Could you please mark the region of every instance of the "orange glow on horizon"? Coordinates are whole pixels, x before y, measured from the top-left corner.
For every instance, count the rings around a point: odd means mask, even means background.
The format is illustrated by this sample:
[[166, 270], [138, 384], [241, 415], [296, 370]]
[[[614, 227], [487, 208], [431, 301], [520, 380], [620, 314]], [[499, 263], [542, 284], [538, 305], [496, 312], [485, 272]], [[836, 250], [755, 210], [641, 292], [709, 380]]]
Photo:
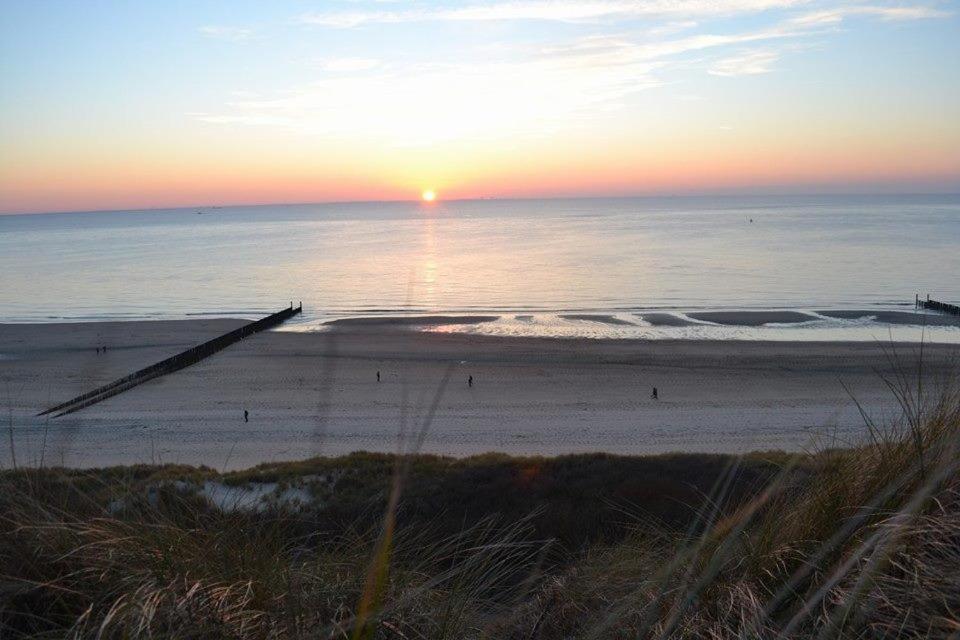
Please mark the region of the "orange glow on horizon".
[[[444, 199], [642, 195], [764, 190], [886, 190], [941, 189], [960, 180], [960, 156], [949, 135], [937, 140], [932, 131], [910, 130], [911, 140], [891, 137], [882, 140], [867, 132], [850, 138], [848, 147], [838, 152], [831, 136], [808, 136], [801, 145], [797, 133], [774, 136], [716, 134], [648, 135], [643, 139], [625, 139], [598, 146], [580, 138], [572, 142], [551, 139], [516, 147], [508, 153], [495, 147], [474, 147], [468, 155], [444, 146], [399, 151], [356, 147], [333, 161], [316, 155], [312, 145], [255, 148], [235, 139], [229, 157], [223, 157], [217, 144], [197, 147], [185, 165], [184, 149], [134, 140], [120, 146], [89, 153], [87, 145], [61, 146], [54, 161], [27, 148], [0, 161], [0, 213], [17, 212], [189, 207], [193, 206], [391, 200], [409, 200], [412, 192], [425, 205]], [[423, 175], [431, 176], [430, 188], [423, 187]]]

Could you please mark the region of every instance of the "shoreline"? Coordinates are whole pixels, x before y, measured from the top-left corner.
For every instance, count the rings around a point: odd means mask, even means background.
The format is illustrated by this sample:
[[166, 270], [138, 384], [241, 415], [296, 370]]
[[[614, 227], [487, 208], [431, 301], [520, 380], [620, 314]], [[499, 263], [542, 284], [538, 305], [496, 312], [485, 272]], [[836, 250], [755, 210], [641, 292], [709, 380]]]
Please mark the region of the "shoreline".
[[[604, 452], [631, 456], [670, 452], [741, 453], [757, 450], [795, 451], [854, 442], [864, 433], [863, 420], [843, 385], [878, 419], [897, 414], [896, 402], [877, 373], [892, 374], [891, 349], [910, 367], [919, 345], [909, 343], [652, 340], [505, 337], [441, 331], [413, 331], [401, 326], [343, 326], [323, 332], [268, 331], [251, 337], [191, 367], [150, 382], [67, 417], [51, 420], [34, 416], [40, 410], [243, 324], [242, 320], [216, 319], [176, 321], [0, 325], [0, 377], [8, 382], [4, 395], [15, 425], [12, 434], [18, 464], [55, 463], [83, 467], [152, 462], [209, 465], [220, 469], [360, 451], [397, 452], [399, 433], [415, 434], [435, 398], [439, 397], [436, 415], [420, 451], [462, 457], [494, 451], [516, 456]], [[960, 351], [956, 345], [925, 344], [925, 384], [937, 385], [951, 373]], [[10, 451], [4, 445], [0, 463], [11, 466]], [[653, 387], [658, 387], [660, 400], [649, 398]], [[108, 347], [106, 354], [95, 353], [100, 343]]]
[[[695, 342], [700, 341], [838, 343], [869, 342], [875, 343], [960, 344], [960, 317], [924, 310], [892, 305], [874, 308], [776, 307], [735, 308], [713, 307], [563, 311], [517, 311], [471, 309], [427, 312], [383, 308], [359, 310], [346, 313], [328, 309], [318, 310], [307, 305], [302, 314], [288, 320], [274, 330], [281, 332], [306, 333], [350, 330], [379, 331], [389, 329], [482, 335], [501, 338], [600, 339]], [[92, 324], [104, 326], [133, 322], [228, 321], [240, 318], [247, 322], [265, 317], [268, 313], [249, 311], [189, 313], [186, 317], [152, 318], [88, 318], [56, 322], [52, 317], [40, 322], [0, 322], [0, 326], [59, 325], [68, 326]]]
[[[852, 321], [872, 321], [879, 325], [898, 325], [960, 328], [960, 317], [935, 311], [913, 308], [909, 303], [895, 304], [890, 303], [868, 308], [864, 305], [834, 306], [825, 305], [723, 306], [586, 309], [460, 309], [444, 311], [429, 311], [413, 309], [384, 309], [328, 310], [318, 315], [308, 306], [303, 309], [308, 321], [291, 324], [308, 324], [313, 328], [329, 326], [378, 326], [383, 325], [417, 327], [456, 325], [470, 326], [508, 320], [526, 321], [541, 318], [623, 326], [677, 327], [682, 326], [715, 326], [748, 327], [803, 325], [813, 322], [832, 322], [840, 326], [847, 325]], [[20, 325], [77, 324], [124, 322], [165, 322], [195, 320], [256, 320], [277, 310], [271, 309], [227, 310], [199, 312], [132, 314], [125, 313], [75, 316], [45, 316], [41, 318], [16, 318], [0, 319], [0, 326]]]

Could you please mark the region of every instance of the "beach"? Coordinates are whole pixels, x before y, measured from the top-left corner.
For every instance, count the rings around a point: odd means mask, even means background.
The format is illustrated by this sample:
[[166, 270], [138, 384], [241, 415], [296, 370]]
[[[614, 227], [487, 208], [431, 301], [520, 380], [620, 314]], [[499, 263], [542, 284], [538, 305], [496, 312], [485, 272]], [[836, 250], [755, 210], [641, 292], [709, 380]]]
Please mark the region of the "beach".
[[[880, 422], [899, 415], [896, 401], [882, 378], [902, 369], [915, 378], [918, 345], [865, 342], [852, 343], [511, 338], [460, 333], [438, 321], [432, 331], [415, 331], [405, 323], [341, 323], [320, 332], [265, 332], [246, 339], [197, 364], [61, 418], [36, 417], [37, 412], [241, 325], [244, 320], [203, 320], [0, 325], [0, 389], [9, 424], [2, 455], [3, 465], [40, 463], [87, 467], [149, 462], [203, 464], [219, 468], [240, 468], [263, 462], [347, 453], [355, 450], [396, 451], [400, 448], [462, 456], [491, 451], [530, 456], [594, 451], [639, 455], [672, 451], [739, 453], [772, 448], [793, 451], [851, 444], [865, 435], [864, 421], [853, 398]], [[923, 349], [925, 385], [932, 390], [946, 379], [958, 357], [958, 346], [927, 344]]]

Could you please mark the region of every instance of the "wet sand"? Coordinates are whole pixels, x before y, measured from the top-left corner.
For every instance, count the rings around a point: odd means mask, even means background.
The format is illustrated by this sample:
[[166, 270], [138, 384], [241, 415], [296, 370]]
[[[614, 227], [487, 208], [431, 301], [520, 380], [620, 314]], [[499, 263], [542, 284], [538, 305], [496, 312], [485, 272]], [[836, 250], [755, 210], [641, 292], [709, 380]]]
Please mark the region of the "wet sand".
[[471, 325], [495, 321], [500, 316], [490, 316], [474, 315], [472, 316], [381, 316], [346, 318], [329, 321], [323, 324], [339, 328], [344, 327], [354, 328], [363, 327], [421, 327], [455, 325]]
[[569, 320], [574, 320], [590, 322], [596, 322], [609, 325], [618, 326], [633, 326], [634, 324], [611, 315], [605, 314], [562, 314], [558, 317]]
[[675, 327], [681, 327], [694, 326], [698, 324], [675, 315], [667, 313], [644, 313], [639, 316], [652, 326]]
[[[263, 462], [361, 450], [396, 451], [399, 433], [418, 429], [436, 399], [436, 414], [423, 442], [425, 451], [462, 455], [491, 451], [547, 455], [598, 450], [627, 454], [691, 451], [799, 450], [814, 444], [843, 445], [863, 435], [862, 420], [844, 385], [879, 419], [897, 414], [895, 402], [876, 372], [891, 371], [890, 346], [873, 343], [821, 343], [615, 340], [512, 338], [440, 332], [415, 332], [402, 327], [343, 324], [319, 333], [265, 332], [249, 338], [189, 368], [155, 380], [69, 416], [53, 420], [34, 417], [38, 411], [238, 326], [242, 320], [192, 320], [188, 321], [28, 325], [0, 325], [0, 402], [12, 417], [14, 452], [18, 462], [93, 466], [141, 462], [178, 462], [235, 468]], [[924, 369], [932, 380], [942, 377], [958, 360], [958, 346], [926, 345]], [[917, 347], [900, 344], [896, 352], [908, 364]], [[12, 462], [6, 433], [0, 459], [5, 467]], [[660, 401], [650, 399], [651, 387], [658, 386]], [[99, 345], [108, 345], [107, 354], [95, 354]], [[250, 411], [250, 423], [243, 422], [243, 409]]]
[[772, 323], [782, 324], [787, 323], [795, 323], [816, 320], [815, 316], [793, 311], [720, 311], [716, 312], [705, 312], [687, 313], [688, 316], [697, 320], [727, 325], [756, 327]]

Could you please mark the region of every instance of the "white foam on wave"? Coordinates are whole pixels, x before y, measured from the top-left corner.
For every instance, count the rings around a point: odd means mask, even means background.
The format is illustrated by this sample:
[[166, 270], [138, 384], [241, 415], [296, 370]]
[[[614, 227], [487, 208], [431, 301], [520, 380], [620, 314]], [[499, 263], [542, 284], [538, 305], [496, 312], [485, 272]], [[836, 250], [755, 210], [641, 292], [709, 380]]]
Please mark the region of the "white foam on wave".
[[[410, 320], [418, 315], [397, 316], [404, 322], [395, 322], [392, 329], [441, 333], [459, 333], [511, 337], [674, 340], [810, 341], [905, 342], [960, 343], [960, 324], [923, 325], [924, 313], [910, 314], [906, 322], [900, 316], [904, 310], [879, 309], [875, 312], [865, 310], [862, 315], [843, 317], [831, 315], [808, 308], [784, 309], [732, 309], [691, 311], [658, 308], [650, 310], [621, 311], [597, 310], [569, 312], [483, 311], [485, 321], [488, 316], [496, 319], [482, 322], [473, 321], [479, 316], [462, 316], [463, 322], [455, 322], [460, 314], [449, 314], [443, 323], [419, 324]], [[329, 331], [334, 327], [327, 322], [345, 317], [340, 315], [292, 325], [282, 325], [279, 329], [285, 331]], [[791, 322], [770, 322], [755, 324], [758, 315], [772, 317], [799, 317], [807, 319]], [[378, 326], [375, 315], [349, 316], [359, 326]], [[883, 319], [895, 312], [899, 320], [892, 322]], [[708, 312], [711, 319], [700, 317]], [[729, 319], [718, 319], [728, 313]]]
[[811, 320], [794, 323], [770, 323], [758, 326], [724, 325], [703, 320], [696, 320], [681, 312], [671, 313], [680, 320], [690, 322], [689, 326], [668, 326], [656, 325], [636, 316], [631, 324], [613, 324], [597, 321], [564, 318], [556, 314], [541, 314], [525, 315], [522, 320], [512, 315], [504, 315], [495, 321], [474, 325], [456, 325], [423, 328], [427, 331], [513, 337], [538, 337], [606, 339], [787, 341], [824, 341], [887, 342], [891, 341], [914, 342], [960, 343], [960, 326], [928, 326], [884, 323], [876, 321], [876, 316], [848, 319], [825, 317], [810, 311], [803, 311], [811, 316]]

